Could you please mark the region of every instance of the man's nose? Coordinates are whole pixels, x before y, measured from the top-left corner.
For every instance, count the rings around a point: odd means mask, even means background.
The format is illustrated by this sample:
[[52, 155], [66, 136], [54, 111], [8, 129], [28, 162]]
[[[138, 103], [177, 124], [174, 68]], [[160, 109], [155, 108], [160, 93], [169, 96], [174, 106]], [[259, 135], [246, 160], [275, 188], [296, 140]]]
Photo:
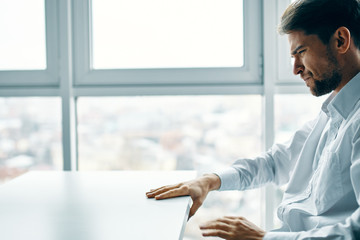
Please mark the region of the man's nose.
[[305, 68], [301, 61], [297, 58], [295, 58], [294, 61], [293, 67], [293, 71], [294, 75], [297, 75], [302, 73], [302, 71], [303, 73]]

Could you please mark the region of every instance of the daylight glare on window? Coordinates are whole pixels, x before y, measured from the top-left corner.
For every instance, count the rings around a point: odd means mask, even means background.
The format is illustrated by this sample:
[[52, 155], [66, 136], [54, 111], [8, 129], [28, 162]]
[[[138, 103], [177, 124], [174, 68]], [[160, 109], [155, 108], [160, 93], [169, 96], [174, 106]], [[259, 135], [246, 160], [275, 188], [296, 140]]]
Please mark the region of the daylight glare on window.
[[241, 67], [244, 61], [243, 32], [243, 0], [229, 0], [225, 2], [218, 0], [155, 0], [151, 1], [143, 0], [126, 1], [122, 0], [92, 0], [92, 68], [97, 69], [162, 68], [235, 67]]
[[1, 35], [0, 40], [0, 70], [39, 70], [46, 69], [46, 59], [45, 26], [45, 5], [44, 0], [34, 0], [30, 1], [26, 0], [12, 0], [10, 1], [0, 1], [0, 31]]

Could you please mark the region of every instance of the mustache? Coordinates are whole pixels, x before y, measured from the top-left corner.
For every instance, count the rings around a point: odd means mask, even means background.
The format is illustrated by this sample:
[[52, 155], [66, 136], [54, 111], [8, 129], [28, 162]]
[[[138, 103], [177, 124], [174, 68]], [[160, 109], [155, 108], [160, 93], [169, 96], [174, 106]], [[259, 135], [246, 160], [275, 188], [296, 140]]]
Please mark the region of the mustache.
[[315, 79], [312, 72], [307, 72], [305, 73], [301, 73], [301, 75], [300, 75], [303, 80], [305, 81], [307, 79], [311, 78], [315, 80], [318, 80], [316, 79]]
[[309, 71], [310, 72], [303, 73], [305, 72], [301, 73], [301, 78], [306, 79], [310, 77], [313, 78], [313, 73]]

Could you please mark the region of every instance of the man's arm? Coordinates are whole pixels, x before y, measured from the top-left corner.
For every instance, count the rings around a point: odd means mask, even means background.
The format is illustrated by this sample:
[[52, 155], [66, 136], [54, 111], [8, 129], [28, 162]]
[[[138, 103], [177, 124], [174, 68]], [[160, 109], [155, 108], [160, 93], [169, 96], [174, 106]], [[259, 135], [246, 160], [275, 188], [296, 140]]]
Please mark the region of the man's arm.
[[156, 189], [153, 189], [146, 193], [147, 198], [154, 198], [157, 200], [189, 195], [192, 199], [193, 203], [189, 214], [189, 218], [193, 216], [200, 207], [204, 201], [207, 195], [210, 191], [219, 189], [221, 184], [220, 178], [215, 174], [207, 174], [194, 180], [181, 183], [173, 185], [164, 186]]
[[263, 186], [267, 183], [271, 182], [280, 185], [286, 184], [289, 180], [291, 170], [296, 163], [306, 140], [316, 124], [318, 124], [320, 116], [316, 119], [305, 124], [301, 129], [297, 130], [290, 140], [283, 144], [274, 144], [264, 155], [251, 159], [240, 159], [234, 162], [230, 168], [225, 169], [222, 171], [214, 172], [221, 178], [221, 184], [220, 191], [227, 190], [244, 190], [257, 188]]

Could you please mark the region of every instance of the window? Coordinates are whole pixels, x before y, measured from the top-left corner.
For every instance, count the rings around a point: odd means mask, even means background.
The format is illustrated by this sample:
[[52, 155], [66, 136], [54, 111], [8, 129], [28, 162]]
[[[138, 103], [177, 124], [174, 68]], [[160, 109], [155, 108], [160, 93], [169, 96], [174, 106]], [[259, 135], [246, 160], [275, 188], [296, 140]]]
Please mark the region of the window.
[[58, 84], [57, 73], [57, 65], [56, 61], [58, 57], [57, 38], [57, 32], [56, 28], [57, 24], [56, 3], [48, 1], [47, 5], [44, 0], [34, 0], [30, 1], [24, 0], [14, 0], [12, 1], [0, 1], [0, 31], [1, 35], [0, 42], [0, 86], [9, 87], [20, 86], [24, 85], [31, 86], [35, 85], [40, 86], [53, 86]]
[[0, 43], [0, 70], [31, 70], [36, 69], [41, 70], [46, 69], [45, 24], [45, 9], [43, 0], [28, 1], [24, 0], [15, 0], [11, 1], [4, 1], [0, 2], [0, 30], [1, 34]]
[[275, 95], [275, 122], [276, 142], [284, 142], [290, 139], [296, 130], [300, 129], [306, 123], [313, 120], [317, 117], [321, 110], [322, 105], [329, 95], [325, 95], [320, 97], [316, 97], [312, 95], [309, 90], [309, 93], [305, 94], [279, 94]]
[[[260, 1], [256, 0], [251, 1], [235, 0], [226, 1], [212, 0], [185, 1], [173, 0], [166, 1], [162, 0], [149, 1], [141, 0], [132, 1], [97, 0], [87, 1], [76, 1], [74, 7], [77, 16], [75, 20], [75, 56], [76, 84], [81, 85], [100, 85], [109, 84], [113, 85], [170, 84], [220, 84], [261, 83], [259, 67], [262, 63], [261, 54], [261, 42], [253, 39], [259, 40], [261, 33], [259, 12], [261, 8]], [[243, 26], [251, 22], [251, 29]]]
[[61, 124], [60, 106], [60, 102], [58, 98], [0, 98], [0, 182], [10, 179], [29, 170], [62, 170], [62, 165]]
[[183, 1], [175, 0], [155, 0], [151, 1], [141, 0], [126, 1], [110, 0], [92, 0], [92, 49], [93, 69], [159, 68], [183, 68], [206, 67], [241, 67], [243, 63], [243, 0], [230, 0], [225, 2], [216, 0], [199, 0], [195, 1], [187, 0]]
[[276, 132], [275, 142], [284, 142], [290, 139], [296, 130], [300, 129], [305, 123], [314, 119], [317, 117], [321, 109], [321, 106], [328, 96], [327, 95], [319, 97], [315, 97], [309, 93], [307, 94], [293, 94], [291, 95], [287, 94], [275, 95], [275, 134]]
[[260, 121], [251, 121], [260, 118], [260, 96], [253, 96], [192, 96], [114, 97], [98, 98], [80, 97], [77, 104], [78, 114], [79, 162], [79, 170], [144, 170], [148, 169], [159, 170], [178, 170], [195, 169], [205, 171], [231, 164], [239, 156], [248, 157], [261, 150], [259, 145], [260, 137]]

